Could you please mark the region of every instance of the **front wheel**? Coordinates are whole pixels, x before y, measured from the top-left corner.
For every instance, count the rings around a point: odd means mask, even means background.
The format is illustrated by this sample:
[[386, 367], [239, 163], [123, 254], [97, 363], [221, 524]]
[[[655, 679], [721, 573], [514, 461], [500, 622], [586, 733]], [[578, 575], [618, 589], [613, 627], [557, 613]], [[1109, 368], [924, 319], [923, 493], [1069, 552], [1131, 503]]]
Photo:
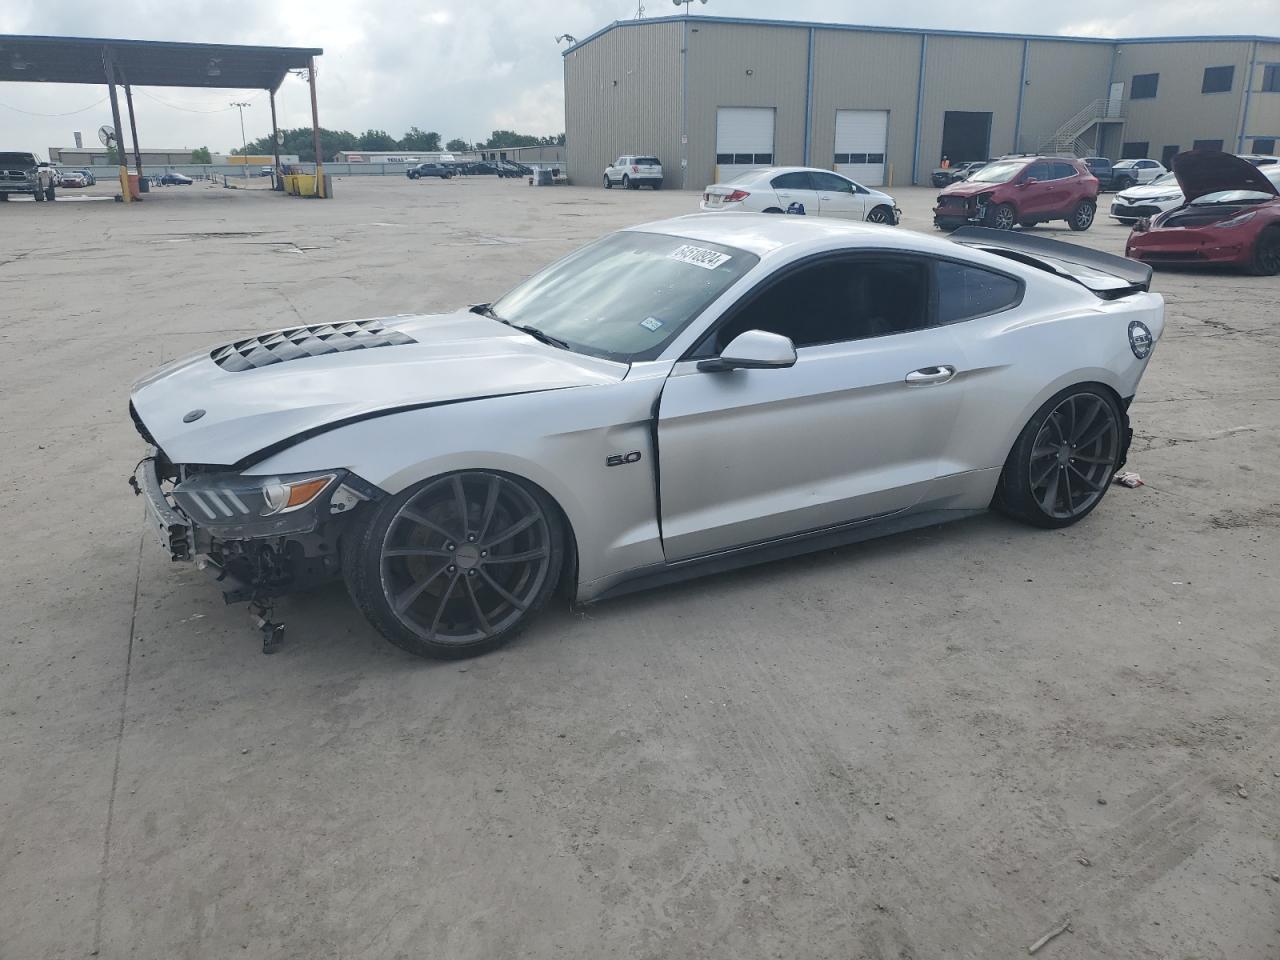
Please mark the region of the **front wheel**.
[[344, 575], [353, 600], [369, 620], [391, 643], [419, 656], [452, 659], [476, 656], [508, 641], [547, 600], [559, 580], [565, 552], [564, 531], [555, 506], [545, 494], [513, 476], [486, 471], [462, 471], [427, 480], [377, 504], [368, 519], [357, 525], [343, 546]]
[[1096, 206], [1092, 201], [1084, 200], [1077, 204], [1068, 220], [1069, 227], [1073, 231], [1079, 232], [1089, 229], [1093, 222], [1096, 212]]
[[986, 215], [987, 225], [995, 229], [1004, 230], [1011, 230], [1017, 220], [1015, 208], [1011, 204], [1003, 203], [990, 208]]
[[1114, 398], [1100, 385], [1084, 384], [1067, 388], [1045, 402], [1022, 430], [1006, 461], [992, 505], [1009, 515], [1040, 528], [1060, 528], [1076, 523], [1100, 503], [1121, 460], [1124, 429], [1122, 415]]
[[1256, 240], [1253, 258], [1250, 268], [1253, 274], [1263, 276], [1274, 276], [1280, 273], [1280, 227], [1273, 226], [1261, 234]]
[[892, 211], [888, 208], [882, 205], [874, 208], [867, 215], [866, 220], [869, 223], [882, 224], [892, 224], [894, 221]]
[[603, 184], [604, 188], [608, 190], [613, 188], [613, 183], [606, 173], [603, 179]]

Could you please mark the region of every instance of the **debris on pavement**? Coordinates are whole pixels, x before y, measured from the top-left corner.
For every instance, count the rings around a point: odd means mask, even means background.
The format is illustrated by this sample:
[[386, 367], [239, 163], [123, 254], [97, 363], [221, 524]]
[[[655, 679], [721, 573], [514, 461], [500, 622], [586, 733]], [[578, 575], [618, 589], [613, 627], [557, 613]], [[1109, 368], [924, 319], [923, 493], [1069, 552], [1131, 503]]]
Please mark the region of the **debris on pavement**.
[[1028, 953], [1033, 955], [1053, 939], [1061, 934], [1070, 930], [1071, 926], [1071, 921], [1069, 917], [1062, 920], [1059, 924], [1028, 947]]
[[1144, 485], [1144, 482], [1138, 473], [1133, 471], [1126, 471], [1115, 474], [1112, 481], [1119, 485], [1129, 488], [1136, 488]]
[[1086, 857], [1080, 854], [1076, 859], [1079, 864], [1086, 867], [1091, 866], [1091, 861]]
[[1243, 799], [1247, 799], [1249, 795], [1242, 782], [1235, 784], [1235, 791], [1238, 796]]

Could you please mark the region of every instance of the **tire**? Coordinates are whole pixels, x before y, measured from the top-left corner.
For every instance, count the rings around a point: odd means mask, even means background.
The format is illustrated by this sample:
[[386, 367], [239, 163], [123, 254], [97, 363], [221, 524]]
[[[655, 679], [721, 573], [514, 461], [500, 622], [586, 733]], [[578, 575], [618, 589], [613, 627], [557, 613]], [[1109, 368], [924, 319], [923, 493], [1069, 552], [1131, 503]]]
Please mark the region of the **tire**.
[[1121, 224], [1128, 226], [1130, 226], [1137, 222], [1137, 220], [1132, 218], [1122, 218], [1116, 217], [1117, 221]]
[[565, 530], [557, 507], [545, 493], [512, 475], [488, 471], [461, 471], [431, 478], [377, 504], [344, 535], [342, 549], [344, 580], [357, 607], [389, 642], [417, 656], [446, 659], [474, 657], [506, 643], [533, 617], [556, 589], [565, 559]]
[[763, 213], [768, 214], [784, 214], [784, 211], [782, 209], [775, 207], [769, 207], [762, 211]]
[[628, 190], [633, 189], [632, 183], [628, 175], [624, 174], [622, 181], [622, 187]]
[[1022, 430], [1007, 459], [998, 482], [993, 508], [1030, 525], [1051, 529], [1068, 526], [1087, 516], [1102, 500], [1121, 461], [1125, 439], [1124, 418], [1113, 394], [1101, 385], [1086, 383], [1064, 389], [1045, 402]]
[[652, 189], [655, 191], [661, 190], [663, 183], [660, 179], [652, 183]]
[[1272, 226], [1259, 235], [1255, 243], [1254, 252], [1249, 272], [1259, 276], [1274, 276], [1280, 274], [1280, 227]]
[[603, 184], [605, 189], [608, 190], [613, 188], [613, 184], [607, 174], [603, 177]]
[[1028, 230], [1032, 229], [1038, 225], [1039, 221], [1031, 220], [1027, 221], [1020, 221], [1019, 226], [1024, 230]]
[[1068, 219], [1068, 225], [1073, 232], [1081, 232], [1087, 230], [1092, 226], [1096, 213], [1096, 204], [1092, 201], [1082, 200], [1076, 206]]
[[1011, 230], [1017, 220], [1016, 211], [1012, 204], [1004, 203], [988, 208], [985, 219], [987, 226], [996, 229]]
[[0, 194], [0, 202], [7, 202], [9, 199], [9, 194], [6, 192]]
[[1135, 185], [1135, 181], [1130, 178], [1123, 178], [1115, 182], [1113, 189], [1114, 192], [1121, 192]]
[[874, 208], [868, 214], [865, 219], [869, 223], [893, 225], [894, 218], [891, 210], [883, 205]]
[[33, 193], [34, 200], [37, 202], [43, 202], [45, 198], [45, 192], [43, 189], [37, 188]]
[[56, 193], [55, 186], [51, 184], [45, 191], [45, 200], [51, 202], [56, 199]]

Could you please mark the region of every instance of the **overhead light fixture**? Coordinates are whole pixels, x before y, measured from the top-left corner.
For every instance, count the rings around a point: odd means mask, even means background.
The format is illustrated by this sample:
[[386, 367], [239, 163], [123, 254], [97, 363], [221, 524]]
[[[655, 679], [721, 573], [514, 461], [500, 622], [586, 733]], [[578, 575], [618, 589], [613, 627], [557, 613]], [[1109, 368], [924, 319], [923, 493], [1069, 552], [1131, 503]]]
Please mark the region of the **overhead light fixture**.
[[208, 62], [207, 75], [211, 77], [216, 77], [221, 75], [221, 70], [220, 68], [221, 58], [210, 58], [209, 62]]
[[24, 71], [29, 67], [29, 63], [23, 59], [20, 53], [16, 52], [12, 55], [11, 64], [11, 68], [15, 71]]

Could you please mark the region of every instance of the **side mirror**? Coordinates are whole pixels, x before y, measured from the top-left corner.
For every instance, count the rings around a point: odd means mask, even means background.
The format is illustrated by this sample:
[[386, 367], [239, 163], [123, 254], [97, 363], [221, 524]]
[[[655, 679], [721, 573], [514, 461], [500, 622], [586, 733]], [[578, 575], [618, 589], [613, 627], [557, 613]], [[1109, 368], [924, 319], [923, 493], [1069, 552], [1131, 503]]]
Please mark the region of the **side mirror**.
[[697, 369], [704, 372], [719, 372], [737, 369], [771, 369], [788, 368], [796, 364], [797, 354], [793, 343], [788, 337], [760, 330], [748, 330], [734, 338], [722, 351], [720, 357], [699, 361]]

